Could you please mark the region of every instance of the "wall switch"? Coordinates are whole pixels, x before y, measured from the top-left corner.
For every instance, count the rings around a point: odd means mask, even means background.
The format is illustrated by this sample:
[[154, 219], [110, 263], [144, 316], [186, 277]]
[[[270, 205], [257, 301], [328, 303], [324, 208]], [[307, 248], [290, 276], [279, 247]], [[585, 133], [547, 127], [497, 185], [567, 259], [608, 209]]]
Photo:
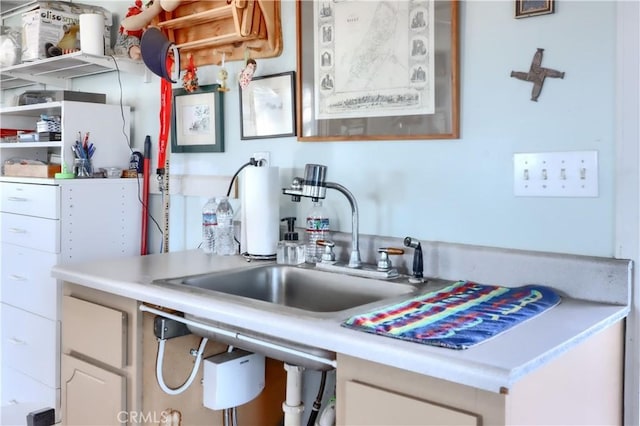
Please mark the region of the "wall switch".
[[255, 152], [254, 154], [253, 152], [253, 157], [256, 161], [261, 160], [265, 161], [267, 163], [262, 166], [269, 167], [270, 165], [270, 153], [268, 152]]
[[515, 196], [552, 197], [598, 197], [598, 151], [570, 151], [568, 152], [529, 153], [515, 153], [513, 158], [514, 166], [514, 192]]

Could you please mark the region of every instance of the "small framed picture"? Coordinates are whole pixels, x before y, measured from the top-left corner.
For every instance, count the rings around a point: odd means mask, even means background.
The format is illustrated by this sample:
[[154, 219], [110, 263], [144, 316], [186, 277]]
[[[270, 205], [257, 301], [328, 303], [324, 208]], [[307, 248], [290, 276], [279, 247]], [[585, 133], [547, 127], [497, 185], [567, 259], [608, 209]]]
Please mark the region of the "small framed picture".
[[522, 18], [541, 15], [554, 13], [555, 0], [515, 0], [515, 18]]
[[171, 141], [171, 151], [175, 153], [206, 152], [224, 152], [224, 128], [222, 92], [218, 90], [219, 84], [201, 86], [194, 92], [188, 92], [183, 89], [174, 89], [173, 93]]
[[254, 77], [245, 89], [240, 89], [241, 140], [253, 139], [295, 136], [295, 106], [294, 83], [294, 71], [259, 77]]

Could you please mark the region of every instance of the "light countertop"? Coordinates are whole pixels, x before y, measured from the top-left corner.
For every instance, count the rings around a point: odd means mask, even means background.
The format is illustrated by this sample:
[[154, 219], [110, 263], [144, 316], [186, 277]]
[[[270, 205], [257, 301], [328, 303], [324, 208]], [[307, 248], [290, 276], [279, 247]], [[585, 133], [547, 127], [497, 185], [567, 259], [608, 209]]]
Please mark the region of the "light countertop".
[[625, 318], [629, 310], [628, 305], [580, 299], [565, 296], [559, 305], [519, 325], [492, 339], [466, 350], [454, 350], [407, 342], [348, 329], [339, 325], [343, 320], [284, 315], [274, 312], [265, 312], [253, 305], [232, 303], [224, 298], [209, 298], [205, 300], [192, 292], [164, 287], [152, 283], [153, 280], [176, 277], [247, 266], [247, 261], [240, 256], [223, 257], [206, 255], [197, 250], [106, 260], [54, 266], [52, 271], [53, 277], [87, 287], [190, 314], [234, 327], [239, 327], [275, 337], [404, 369], [414, 372], [494, 392], [508, 389], [526, 374], [547, 363], [593, 334]]

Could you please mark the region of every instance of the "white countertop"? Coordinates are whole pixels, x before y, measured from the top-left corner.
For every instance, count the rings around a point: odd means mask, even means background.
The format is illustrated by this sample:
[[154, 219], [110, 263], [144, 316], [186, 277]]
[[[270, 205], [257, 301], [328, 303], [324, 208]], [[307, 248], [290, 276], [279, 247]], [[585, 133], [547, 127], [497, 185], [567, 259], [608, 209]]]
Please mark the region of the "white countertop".
[[466, 350], [455, 350], [402, 341], [348, 329], [340, 326], [343, 319], [321, 319], [302, 316], [293, 320], [291, 316], [262, 311], [254, 306], [231, 303], [223, 298], [203, 299], [192, 292], [163, 287], [150, 283], [154, 280], [197, 274], [249, 265], [241, 256], [223, 257], [206, 255], [197, 250], [54, 266], [52, 273], [56, 278], [84, 286], [191, 314], [235, 327], [239, 327], [283, 339], [381, 363], [418, 373], [494, 392], [508, 389], [523, 376], [553, 359], [593, 334], [623, 319], [629, 312], [628, 305], [603, 303], [564, 297], [559, 305], [485, 342]]

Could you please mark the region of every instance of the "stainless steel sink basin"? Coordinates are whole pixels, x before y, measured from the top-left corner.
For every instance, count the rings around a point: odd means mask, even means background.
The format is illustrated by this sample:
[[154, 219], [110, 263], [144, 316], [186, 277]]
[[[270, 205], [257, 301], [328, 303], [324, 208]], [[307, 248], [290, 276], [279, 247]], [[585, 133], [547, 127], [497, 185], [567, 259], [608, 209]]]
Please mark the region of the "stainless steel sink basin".
[[168, 280], [172, 283], [204, 290], [218, 292], [312, 312], [336, 312], [415, 291], [416, 287], [410, 284], [390, 281], [382, 281], [345, 275], [286, 265], [269, 264], [256, 267], [250, 267], [228, 271], [217, 272]]
[[[311, 267], [270, 264], [265, 265], [249, 266], [238, 269], [154, 281], [155, 285], [184, 290], [199, 295], [281, 314], [290, 315], [292, 319], [306, 316], [323, 319], [345, 319], [352, 314], [362, 313], [378, 303], [390, 303], [395, 300], [409, 298], [423, 287], [410, 284], [406, 279], [380, 280], [317, 270]], [[319, 370], [333, 368], [325, 363], [291, 353], [290, 349], [312, 356], [335, 360], [335, 353], [322, 349], [320, 345], [312, 347], [280, 339], [253, 331], [241, 329], [184, 313], [186, 319], [224, 331], [218, 332], [192, 324], [188, 324], [189, 329], [196, 334], [293, 364]], [[267, 344], [255, 343], [257, 340]]]

